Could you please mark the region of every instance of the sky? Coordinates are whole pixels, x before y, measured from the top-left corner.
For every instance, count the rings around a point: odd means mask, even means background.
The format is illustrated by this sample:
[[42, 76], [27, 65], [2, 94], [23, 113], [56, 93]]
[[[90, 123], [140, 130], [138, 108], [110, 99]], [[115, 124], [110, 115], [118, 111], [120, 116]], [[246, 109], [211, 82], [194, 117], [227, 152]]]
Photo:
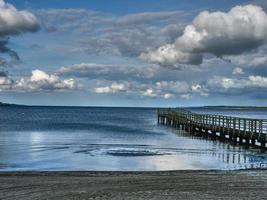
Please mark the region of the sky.
[[267, 0], [223, 0], [219, 1], [209, 0], [143, 0], [138, 3], [132, 0], [116, 0], [112, 1], [98, 0], [48, 0], [44, 1], [28, 0], [0, 0], [0, 102], [33, 105], [92, 106], [168, 107], [183, 106], [220, 105], [242, 105], [267, 106]]

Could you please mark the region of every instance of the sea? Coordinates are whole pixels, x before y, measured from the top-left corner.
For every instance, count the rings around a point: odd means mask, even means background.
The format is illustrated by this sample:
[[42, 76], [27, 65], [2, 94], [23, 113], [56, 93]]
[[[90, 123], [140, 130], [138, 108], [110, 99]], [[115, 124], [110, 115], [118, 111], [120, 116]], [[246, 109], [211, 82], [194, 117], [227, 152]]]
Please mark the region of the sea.
[[[151, 171], [174, 170], [234, 170], [267, 168], [267, 153], [258, 149], [240, 147], [217, 141], [213, 141], [198, 137], [194, 137], [183, 131], [157, 124], [157, 108], [129, 108], [95, 107], [60, 107], [16, 106], [0, 106], [0, 171]], [[207, 109], [196, 108], [194, 112], [258, 118], [267, 119], [267, 110], [245, 110]]]

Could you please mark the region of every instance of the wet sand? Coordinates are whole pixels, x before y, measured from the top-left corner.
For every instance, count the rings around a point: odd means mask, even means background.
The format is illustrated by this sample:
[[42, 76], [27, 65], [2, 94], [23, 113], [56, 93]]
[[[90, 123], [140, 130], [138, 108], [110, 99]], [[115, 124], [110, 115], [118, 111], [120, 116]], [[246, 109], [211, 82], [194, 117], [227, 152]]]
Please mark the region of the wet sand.
[[25, 172], [6, 172], [0, 173], [0, 199], [69, 199], [112, 199], [117, 200], [134, 199], [190, 199], [267, 199], [267, 171], [261, 170], [251, 170], [247, 171], [182, 171], [160, 172]]

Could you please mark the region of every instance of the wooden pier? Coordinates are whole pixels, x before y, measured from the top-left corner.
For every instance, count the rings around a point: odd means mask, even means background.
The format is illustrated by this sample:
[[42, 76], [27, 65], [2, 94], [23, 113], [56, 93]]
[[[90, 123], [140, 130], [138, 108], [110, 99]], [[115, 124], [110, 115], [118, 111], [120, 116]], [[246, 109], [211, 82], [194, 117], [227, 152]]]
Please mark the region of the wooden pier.
[[158, 123], [164, 125], [184, 130], [190, 134], [206, 137], [213, 140], [219, 140], [223, 142], [229, 142], [233, 144], [236, 144], [260, 148], [267, 150], [266, 144], [267, 140], [267, 120], [263, 119], [255, 119], [234, 117], [228, 116], [208, 114], [202, 114], [194, 113], [184, 109], [158, 109]]

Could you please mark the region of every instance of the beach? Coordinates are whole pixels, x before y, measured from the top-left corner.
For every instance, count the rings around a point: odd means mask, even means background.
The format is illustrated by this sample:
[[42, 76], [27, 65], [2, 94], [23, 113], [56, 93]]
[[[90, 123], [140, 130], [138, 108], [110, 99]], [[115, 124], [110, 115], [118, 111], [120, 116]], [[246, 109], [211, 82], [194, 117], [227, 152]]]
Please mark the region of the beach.
[[116, 200], [123, 199], [265, 199], [267, 194], [267, 173], [263, 170], [241, 170], [239, 171], [173, 171], [151, 172], [4, 172], [0, 173], [0, 199], [4, 200], [7, 199], [112, 199]]
[[[107, 108], [73, 107], [11, 107], [1, 107], [0, 121], [6, 122], [0, 124], [0, 200], [65, 199], [99, 199], [118, 200], [153, 199], [157, 200], [176, 199], [266, 199], [267, 193], [267, 174], [265, 169], [267, 165], [267, 155], [265, 151], [253, 148], [248, 148], [190, 135], [185, 131], [157, 124], [157, 110], [152, 108]], [[255, 116], [266, 119], [267, 111], [239, 111], [239, 115]], [[228, 115], [230, 111], [219, 111]]]

